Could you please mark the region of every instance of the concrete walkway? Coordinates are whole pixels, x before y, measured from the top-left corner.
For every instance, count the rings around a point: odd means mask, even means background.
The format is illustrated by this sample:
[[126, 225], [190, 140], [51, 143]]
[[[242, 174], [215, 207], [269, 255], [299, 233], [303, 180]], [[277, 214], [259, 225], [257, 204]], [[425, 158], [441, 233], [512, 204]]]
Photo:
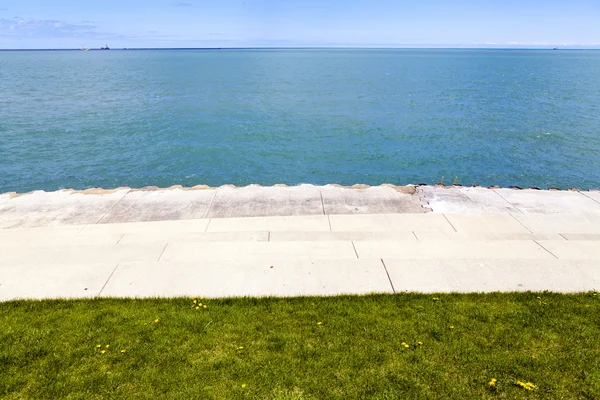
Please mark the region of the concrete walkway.
[[600, 290], [600, 192], [552, 191], [505, 189], [383, 186], [372, 188], [317, 187], [308, 185], [296, 187], [199, 188], [195, 190], [141, 190], [37, 192], [25, 195], [0, 194], [0, 299], [110, 296], [129, 297], [171, 296], [282, 296], [415, 291], [420, 292], [546, 290], [565, 292]]

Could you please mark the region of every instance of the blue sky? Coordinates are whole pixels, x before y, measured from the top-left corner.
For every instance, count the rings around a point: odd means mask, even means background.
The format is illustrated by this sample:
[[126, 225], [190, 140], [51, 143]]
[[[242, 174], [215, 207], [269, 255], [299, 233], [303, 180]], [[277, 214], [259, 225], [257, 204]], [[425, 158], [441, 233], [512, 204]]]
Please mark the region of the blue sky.
[[0, 48], [77, 48], [83, 45], [96, 48], [106, 44], [112, 47], [232, 47], [282, 46], [433, 47], [441, 46], [484, 47], [546, 47], [550, 46], [573, 47], [582, 46], [600, 48], [600, 0], [574, 0], [568, 1], [544, 0], [425, 0], [408, 2], [399, 0], [94, 0], [0, 0]]

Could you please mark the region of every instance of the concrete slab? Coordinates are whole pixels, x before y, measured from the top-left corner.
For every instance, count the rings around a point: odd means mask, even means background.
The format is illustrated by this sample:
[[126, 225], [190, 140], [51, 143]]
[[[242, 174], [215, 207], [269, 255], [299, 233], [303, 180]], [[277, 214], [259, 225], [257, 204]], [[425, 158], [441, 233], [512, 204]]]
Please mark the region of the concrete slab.
[[209, 226], [208, 224], [207, 232], [238, 232], [261, 231], [330, 231], [329, 221], [327, 216], [322, 215], [320, 216], [297, 216], [275, 217], [260, 217], [238, 218], [216, 219], [211, 219]]
[[352, 231], [348, 232], [274, 232], [270, 233], [270, 242], [285, 241], [342, 241], [365, 240], [396, 240], [400, 241], [413, 242], [417, 240], [413, 233], [409, 231], [403, 232], [371, 232]]
[[600, 215], [600, 204], [580, 193], [575, 191], [546, 191], [526, 189], [527, 190], [507, 189], [492, 189], [509, 202], [523, 214], [555, 214], [559, 213], [580, 214], [593, 214]]
[[118, 243], [121, 245], [132, 244], [138, 244], [158, 242], [168, 242], [170, 243], [179, 242], [183, 243], [188, 242], [244, 242], [269, 241], [269, 232], [184, 232], [180, 233], [174, 232], [166, 232], [162, 233], [132, 234], [123, 235], [121, 239]]
[[600, 204], [600, 191], [585, 191], [587, 192], [582, 192], [580, 193], [584, 195], [589, 198], [590, 198]]
[[260, 259], [254, 260], [240, 260], [230, 262], [176, 263], [126, 263], [119, 266], [102, 292], [102, 296], [121, 297], [188, 296], [219, 297], [328, 295], [382, 293], [390, 293], [392, 290], [387, 276], [380, 260], [309, 261]]
[[357, 259], [352, 242], [330, 241], [331, 242], [221, 242], [173, 243], [169, 244], [160, 259], [161, 262], [199, 262], [207, 260], [235, 260], [268, 257], [274, 259], [302, 260], [311, 259], [338, 259], [342, 260]]
[[559, 259], [568, 260], [596, 260], [600, 264], [600, 243], [597, 241], [539, 241], [538, 243], [554, 255]]
[[64, 225], [95, 224], [115, 206], [127, 193], [128, 189], [103, 192], [99, 194], [89, 194], [69, 191], [47, 192], [39, 191], [17, 196], [5, 201], [0, 204], [0, 228], [33, 227]]
[[216, 193], [216, 189], [202, 190], [187, 190], [176, 189], [172, 190], [163, 190], [149, 191], [141, 190], [129, 192], [99, 223], [113, 223], [147, 221], [155, 221], [205, 218], [211, 203]]
[[479, 233], [483, 232], [490, 233], [505, 233], [526, 234], [531, 232], [517, 220], [509, 214], [444, 214], [449, 221], [458, 233]]
[[137, 234], [152, 235], [175, 234], [193, 232], [205, 232], [210, 220], [206, 219], [194, 219], [190, 220], [158, 221], [105, 224], [87, 225], [82, 229], [81, 234], [105, 234], [109, 235], [114, 234]]
[[89, 298], [98, 295], [117, 264], [97, 264], [91, 263], [76, 265], [48, 265], [40, 264], [0, 267], [0, 301], [19, 299], [74, 298]]
[[424, 203], [428, 203], [433, 212], [446, 213], [478, 214], [519, 212], [514, 207], [491, 189], [476, 187], [453, 187], [431, 186], [423, 186], [416, 189]]
[[262, 187], [253, 185], [240, 188], [224, 187], [220, 188], [210, 208], [208, 215], [209, 218], [249, 217], [266, 216], [316, 215], [324, 215], [320, 193], [317, 187], [310, 185], [302, 185], [294, 187]]
[[[6, 232], [0, 231], [0, 249], [11, 247], [49, 247], [99, 245], [116, 245], [123, 236], [119, 234], [99, 234], [95, 233], [81, 234], [77, 231], [72, 233], [66, 232], [61, 232], [51, 228], [32, 228], [30, 229], [15, 229], [5, 230]], [[10, 232], [10, 235], [5, 234]]]
[[409, 259], [466, 259], [479, 258], [502, 259], [517, 258], [551, 260], [555, 258], [541, 247], [532, 241], [470, 241], [466, 242], [444, 241], [430, 241], [426, 242], [420, 241], [416, 243], [385, 241], [355, 241], [354, 244], [359, 258], [386, 258]]
[[590, 265], [572, 261], [506, 259], [502, 260], [488, 259], [421, 260], [405, 260], [383, 259], [396, 292], [422, 292], [426, 293], [459, 292], [534, 291], [580, 292], [600, 289], [600, 281], [597, 276], [592, 279], [589, 275]]
[[515, 214], [514, 217], [521, 223], [534, 233], [586, 234], [600, 234], [600, 216], [589, 214], [553, 214], [549, 215], [533, 214]]
[[519, 233], [485, 232], [454, 232], [450, 233], [430, 232], [422, 232], [415, 229], [414, 234], [419, 241], [456, 241], [460, 242], [479, 241], [521, 241], [544, 240], [558, 240], [562, 241], [567, 240], [566, 238], [557, 233]]
[[397, 231], [412, 232], [415, 228], [424, 231], [453, 232], [455, 231], [442, 214], [427, 213], [425, 214], [388, 214], [358, 215], [329, 215], [332, 231], [369, 231], [374, 232]]
[[156, 262], [167, 244], [165, 243], [152, 243], [154, 244], [134, 245], [129, 245], [125, 246], [117, 245], [93, 246], [29, 247], [10, 247], [2, 249], [2, 257], [0, 257], [0, 267], [14, 267], [28, 265], [86, 265], [100, 263], [116, 264], [121, 262], [134, 261], [151, 261]]
[[586, 241], [600, 241], [600, 234], [570, 234], [566, 233], [568, 234], [562, 234], [561, 236], [565, 238], [565, 240], [573, 241], [577, 241], [581, 240]]
[[402, 187], [398, 188], [389, 186], [383, 186], [371, 187], [362, 189], [358, 188], [347, 188], [329, 185], [320, 188], [323, 200], [325, 214], [379, 214], [402, 213], [423, 213], [428, 210], [424, 209], [421, 205], [421, 200], [412, 187]]

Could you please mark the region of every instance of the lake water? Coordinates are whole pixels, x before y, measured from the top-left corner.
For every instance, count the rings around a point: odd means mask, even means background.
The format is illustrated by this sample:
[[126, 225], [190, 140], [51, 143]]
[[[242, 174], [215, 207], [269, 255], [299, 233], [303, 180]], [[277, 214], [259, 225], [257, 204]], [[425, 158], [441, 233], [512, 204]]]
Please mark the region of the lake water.
[[399, 50], [309, 49], [303, 50], [219, 50], [68, 52], [0, 52], [0, 192], [97, 187], [195, 185], [303, 183], [380, 184], [436, 183], [444, 176], [448, 184], [458, 175], [458, 184], [475, 185], [600, 188], [600, 51], [484, 50]]

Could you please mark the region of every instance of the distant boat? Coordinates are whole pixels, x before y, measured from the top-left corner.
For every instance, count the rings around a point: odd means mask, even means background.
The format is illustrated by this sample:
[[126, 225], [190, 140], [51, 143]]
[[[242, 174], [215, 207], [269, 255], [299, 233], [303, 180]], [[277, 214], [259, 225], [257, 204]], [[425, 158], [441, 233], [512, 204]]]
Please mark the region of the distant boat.
[[90, 50], [89, 48], [82, 46], [80, 50], [82, 51], [86, 51], [86, 52]]
[[101, 48], [101, 50], [110, 50], [110, 49], [107, 44], [106, 46]]
[[558, 47], [554, 47], [553, 50], [558, 50]]

